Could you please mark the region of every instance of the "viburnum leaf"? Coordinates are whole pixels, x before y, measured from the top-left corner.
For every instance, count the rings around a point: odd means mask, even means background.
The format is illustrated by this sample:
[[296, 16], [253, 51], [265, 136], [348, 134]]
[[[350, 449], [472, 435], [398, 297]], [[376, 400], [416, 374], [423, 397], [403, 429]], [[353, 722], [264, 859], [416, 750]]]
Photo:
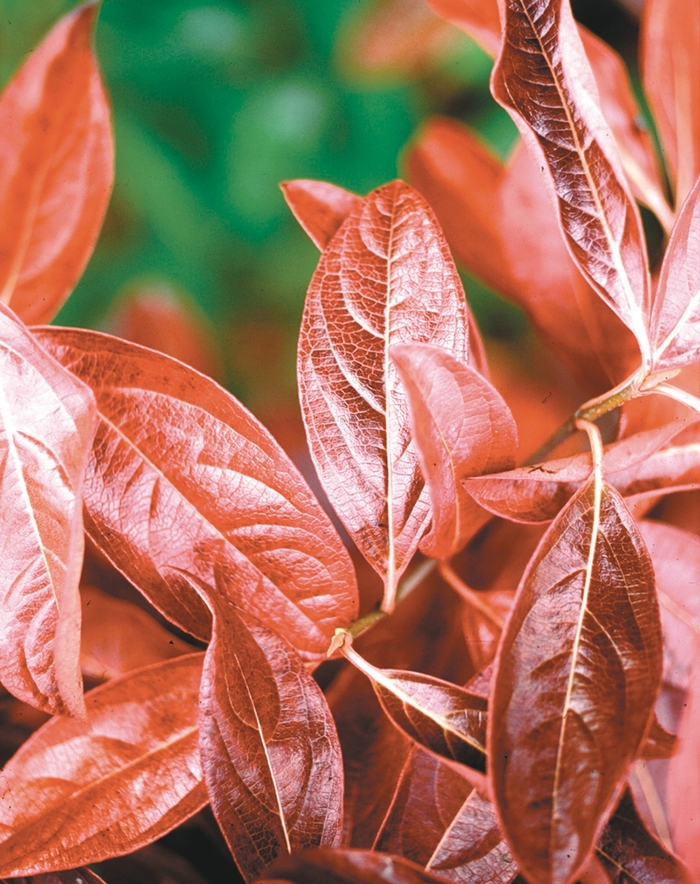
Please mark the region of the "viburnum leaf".
[[306, 179], [298, 179], [282, 183], [281, 187], [286, 201], [297, 220], [318, 248], [323, 251], [347, 216], [362, 203], [362, 198], [335, 185], [326, 182]]
[[395, 343], [429, 342], [442, 347], [462, 361], [468, 362], [468, 314], [461, 283], [434, 215], [423, 199], [409, 186], [397, 180], [374, 191], [350, 213], [322, 255], [307, 296], [299, 343], [298, 372], [301, 402], [312, 457], [328, 497], [359, 548], [385, 582], [384, 608], [393, 608], [396, 584], [427, 528], [430, 516], [430, 500], [422, 479], [417, 451], [412, 443], [407, 400], [388, 349]]
[[518, 443], [515, 423], [508, 407], [494, 387], [475, 370], [439, 348], [429, 344], [401, 344], [390, 347], [390, 355], [397, 367], [408, 396], [414, 440], [417, 447], [424, 477], [430, 492], [432, 511], [432, 530], [421, 544], [421, 551], [434, 558], [446, 558], [456, 553], [484, 522], [483, 513], [461, 484], [464, 478], [514, 467]]
[[481, 771], [485, 770], [486, 703], [481, 697], [471, 694], [465, 689], [435, 677], [415, 672], [376, 668], [347, 644], [343, 651], [348, 660], [369, 678], [384, 710], [397, 727], [413, 740], [438, 755], [451, 759]]
[[91, 46], [92, 31], [99, 4], [90, 1], [63, 17], [17, 72], [0, 99], [0, 301], [10, 306], [27, 324], [51, 320], [79, 278], [93, 250], [107, 206], [113, 179], [113, 146], [110, 111]]
[[569, 250], [586, 277], [637, 338], [645, 366], [649, 367], [650, 355], [647, 327], [650, 305], [650, 288], [645, 242], [638, 210], [628, 190], [608, 126], [595, 99], [597, 91], [567, 0], [556, 0], [543, 4], [537, 0], [501, 0], [506, 29], [503, 47], [492, 76], [492, 94], [512, 115], [525, 139], [541, 156], [556, 196], [557, 211]]
[[653, 308], [651, 333], [654, 364], [654, 371], [680, 367], [686, 364], [700, 360], [700, 176], [684, 202], [679, 214], [665, 253]]
[[626, 790], [616, 810], [604, 830], [598, 844], [596, 855], [608, 873], [613, 884], [625, 884], [638, 881], [647, 884], [687, 884], [688, 879], [687, 872], [680, 861], [664, 847], [648, 832], [637, 811], [630, 792]]
[[3, 525], [0, 543], [0, 681], [14, 696], [49, 713], [84, 715], [83, 692], [79, 661], [80, 605], [78, 589], [84, 546], [81, 491], [96, 420], [95, 400], [89, 388], [60, 366], [38, 343], [10, 309], [0, 304], [0, 503]]
[[95, 392], [100, 420], [85, 480], [86, 529], [96, 544], [166, 617], [199, 638], [208, 637], [210, 617], [201, 599], [187, 582], [184, 574], [213, 586], [219, 571], [234, 603], [274, 628], [283, 630], [288, 640], [303, 652], [318, 656], [325, 651], [335, 628], [354, 619], [358, 600], [352, 563], [330, 521], [294, 466], [271, 436], [237, 400], [211, 380], [168, 357], [106, 335], [73, 329], [37, 329], [38, 340]]
[[273, 864], [259, 884], [272, 884], [276, 882], [287, 884], [388, 884], [444, 884], [444, 878], [433, 875], [414, 863], [399, 857], [372, 851], [324, 848], [305, 852], [282, 858]]
[[649, 0], [645, 4], [642, 24], [641, 63], [645, 91], [652, 110], [675, 186], [677, 207], [681, 205], [700, 174], [700, 57], [697, 48], [700, 43], [700, 17], [696, 5], [679, 0]]
[[652, 566], [637, 527], [618, 494], [594, 475], [563, 509], [542, 540], [524, 576], [502, 640], [490, 705], [489, 758], [494, 794], [507, 838], [525, 875], [533, 880], [563, 884], [574, 880], [591, 853], [599, 833], [620, 794], [624, 778], [644, 739], [661, 679], [661, 635]]
[[48, 873], [38, 875], [12, 879], [3, 879], [2, 884], [106, 884], [102, 879], [90, 869], [85, 867], [75, 869]]
[[239, 616], [227, 598], [207, 592], [214, 618], [213, 637], [206, 655], [200, 695], [200, 746], [204, 773], [214, 814], [241, 872], [247, 881], [255, 880], [278, 855], [316, 847], [339, 845], [343, 821], [343, 774], [342, 757], [333, 719], [322, 693], [296, 652], [272, 631]]
[[135, 850], [162, 836], [201, 809], [208, 799], [201, 771], [197, 738], [197, 705], [203, 655], [197, 653], [138, 670], [86, 693], [87, 722], [55, 717], [40, 728], [20, 749], [0, 773], [0, 877], [30, 875], [95, 862]]
[[468, 34], [491, 56], [496, 56], [500, 48], [501, 40], [501, 24], [496, 0], [427, 0], [428, 4], [436, 13], [463, 30]]

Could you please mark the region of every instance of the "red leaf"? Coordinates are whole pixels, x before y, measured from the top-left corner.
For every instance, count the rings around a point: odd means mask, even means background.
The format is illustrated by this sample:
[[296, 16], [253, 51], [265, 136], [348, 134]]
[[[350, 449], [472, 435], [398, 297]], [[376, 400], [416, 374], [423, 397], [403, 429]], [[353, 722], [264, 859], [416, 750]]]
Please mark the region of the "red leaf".
[[679, 861], [670, 853], [647, 831], [635, 807], [630, 793], [626, 791], [615, 812], [602, 834], [597, 850], [597, 855], [608, 873], [613, 884], [626, 884], [631, 881], [647, 884], [686, 884], [687, 878], [685, 870]]
[[0, 99], [0, 289], [0, 301], [10, 305], [27, 324], [51, 320], [79, 278], [91, 254], [103, 220], [113, 180], [113, 144], [109, 109], [91, 46], [91, 33], [99, 6], [91, 1], [63, 17], [18, 71]]
[[629, 766], [639, 752], [652, 712], [661, 676], [661, 638], [651, 562], [634, 522], [616, 491], [604, 485], [599, 491], [595, 477], [576, 494], [547, 532], [524, 576], [501, 645], [490, 708], [489, 754], [494, 793], [507, 838], [526, 877], [542, 882], [572, 882], [589, 857], [603, 823], [612, 810]]
[[555, 192], [557, 210], [567, 245], [577, 264], [601, 296], [635, 334], [646, 366], [650, 357], [646, 325], [650, 293], [645, 243], [639, 213], [627, 189], [618, 156], [612, 146], [609, 130], [594, 97], [598, 93], [567, 0], [554, 0], [544, 6], [536, 0], [503, 0], [506, 29], [503, 50], [493, 71], [492, 88], [494, 95], [512, 115], [524, 137], [542, 159]]
[[420, 546], [426, 555], [436, 558], [446, 558], [456, 553], [485, 521], [484, 515], [461, 485], [464, 478], [514, 467], [517, 448], [517, 430], [509, 409], [494, 387], [476, 371], [437, 347], [427, 344], [403, 344], [390, 347], [390, 355], [397, 367], [408, 396], [414, 440], [418, 450], [422, 471], [430, 492], [432, 511], [432, 530]]
[[272, 631], [250, 622], [244, 623], [227, 599], [215, 600], [210, 596], [214, 620], [213, 638], [206, 655], [200, 697], [200, 743], [202, 763], [214, 813], [241, 872], [247, 881], [255, 880], [278, 855], [320, 846], [337, 846], [341, 839], [343, 815], [343, 770], [341, 753], [333, 719], [322, 693], [296, 653]]
[[95, 404], [91, 391], [47, 354], [8, 309], [0, 304], [0, 479], [0, 503], [3, 519], [0, 559], [2, 566], [0, 605], [0, 681], [18, 698], [49, 713], [84, 715], [82, 682], [79, 664], [80, 606], [78, 587], [83, 555], [82, 490], [84, 472], [95, 425]]
[[82, 867], [71, 870], [54, 872], [33, 876], [10, 880], [5, 878], [1, 884], [106, 884], [102, 879], [87, 867]]
[[281, 187], [286, 201], [297, 220], [321, 252], [324, 250], [348, 215], [362, 204], [362, 198], [335, 185], [321, 181], [302, 179], [282, 183]]
[[470, 36], [488, 53], [494, 57], [498, 52], [501, 42], [501, 27], [496, 0], [427, 0], [428, 4], [436, 13], [463, 30]]
[[172, 830], [208, 802], [199, 762], [196, 713], [203, 654], [198, 653], [149, 667], [98, 687], [85, 695], [88, 722], [54, 717], [32, 736], [6, 765], [0, 775], [3, 799], [0, 805], [0, 876], [30, 875], [95, 862], [135, 850]]
[[430, 342], [441, 346], [463, 361], [468, 361], [468, 315], [461, 284], [444, 239], [430, 208], [416, 192], [398, 180], [373, 192], [347, 218], [323, 254], [308, 293], [300, 334], [298, 371], [301, 401], [311, 453], [326, 493], [362, 553], [385, 580], [385, 608], [393, 608], [396, 584], [426, 530], [430, 515], [429, 496], [421, 477], [418, 455], [412, 441], [406, 396], [387, 350], [395, 343]]
[[324, 653], [335, 628], [354, 619], [357, 602], [352, 563], [332, 525], [292, 463], [269, 434], [237, 400], [212, 381], [170, 358], [106, 335], [81, 330], [37, 330], [38, 339], [96, 393], [100, 421], [85, 483], [86, 527], [94, 542], [166, 617], [201, 639], [209, 634], [209, 616], [202, 602], [182, 575], [187, 574], [213, 586], [217, 570], [231, 578], [225, 581], [234, 603], [285, 634], [298, 649], [313, 655]]
[[294, 884], [388, 884], [444, 884], [444, 879], [433, 875], [408, 860], [372, 851], [368, 851], [326, 848], [302, 853], [280, 859], [268, 870], [267, 875], [259, 884], [271, 884], [276, 881]]
[[698, 178], [680, 212], [665, 253], [654, 304], [651, 332], [655, 371], [677, 367], [700, 360], [700, 178]]
[[697, 50], [700, 43], [700, 12], [696, 4], [678, 0], [646, 0], [642, 31], [642, 69], [645, 90], [657, 124], [664, 152], [676, 187], [676, 206], [681, 205], [700, 173], [700, 55]]
[[170, 632], [149, 614], [132, 602], [113, 597], [92, 586], [83, 586], [81, 590], [82, 614], [80, 666], [84, 675], [97, 680], [103, 680], [121, 676], [134, 669], [190, 653], [192, 647]]

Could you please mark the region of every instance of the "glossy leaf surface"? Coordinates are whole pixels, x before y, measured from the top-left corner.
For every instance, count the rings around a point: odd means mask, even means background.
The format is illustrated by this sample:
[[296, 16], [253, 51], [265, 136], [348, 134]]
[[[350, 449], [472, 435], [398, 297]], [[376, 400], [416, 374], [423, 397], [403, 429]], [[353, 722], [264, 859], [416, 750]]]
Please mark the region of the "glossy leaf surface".
[[461, 483], [464, 478], [514, 467], [517, 448], [517, 430], [509, 409], [495, 388], [475, 370], [439, 348], [426, 344], [405, 344], [392, 347], [389, 354], [396, 365], [408, 395], [414, 438], [419, 454], [422, 470], [430, 492], [432, 511], [432, 529], [421, 545], [421, 550], [430, 557], [445, 558], [455, 553], [485, 520]]
[[54, 717], [30, 738], [0, 773], [0, 876], [32, 875], [62, 867], [91, 863], [140, 848], [176, 827], [206, 804], [207, 796], [200, 765], [197, 737], [197, 703], [203, 655], [198, 653], [149, 667], [103, 685], [86, 694], [87, 722]]
[[47, 354], [9, 309], [0, 304], [0, 504], [3, 522], [0, 546], [0, 680], [16, 697], [49, 713], [82, 715], [84, 711], [79, 661], [80, 604], [78, 590], [84, 544], [81, 495], [83, 476], [97, 417], [92, 392]]
[[700, 177], [692, 189], [680, 212], [665, 253], [654, 305], [652, 320], [652, 341], [655, 369], [674, 368], [700, 360]]
[[287, 857], [276, 862], [260, 884], [271, 884], [275, 881], [297, 884], [387, 884], [439, 884], [443, 879], [427, 872], [417, 865], [405, 859], [375, 852], [343, 849], [321, 849]]
[[335, 185], [326, 182], [306, 179], [298, 179], [281, 184], [284, 196], [295, 217], [320, 251], [324, 250], [347, 216], [362, 203], [362, 198]]
[[507, 837], [525, 874], [537, 881], [567, 882], [573, 880], [591, 852], [599, 832], [620, 791], [622, 781], [644, 738], [661, 678], [661, 635], [651, 563], [639, 533], [617, 492], [603, 484], [599, 497], [594, 478], [571, 499], [547, 532], [525, 574], [501, 646], [490, 709], [489, 755], [494, 792]]
[[257, 879], [268, 864], [281, 855], [315, 847], [339, 845], [342, 832], [343, 798], [342, 758], [334, 723], [322, 692], [305, 668], [298, 654], [271, 630], [241, 619], [226, 599], [210, 600], [214, 615], [214, 634], [205, 659], [200, 700], [200, 743], [203, 768], [214, 813], [238, 866], [247, 881]]
[[171, 620], [201, 639], [209, 633], [209, 614], [186, 579], [186, 574], [213, 587], [220, 572], [233, 602], [276, 629], [283, 623], [286, 637], [302, 651], [312, 654], [324, 653], [335, 627], [353, 619], [356, 606], [356, 588], [351, 562], [334, 528], [294, 466], [270, 435], [241, 404], [217, 384], [174, 360], [109, 336], [76, 330], [38, 330], [39, 339], [72, 372], [94, 390], [100, 419], [85, 484], [86, 527], [91, 537], [116, 566]]
[[700, 10], [695, 3], [687, 3], [682, 0], [648, 0], [645, 6], [642, 37], [642, 71], [645, 90], [656, 122], [663, 147], [675, 184], [677, 206], [683, 202], [700, 173], [700, 56], [697, 48], [700, 43]]
[[507, 32], [491, 85], [496, 98], [511, 112], [522, 133], [542, 157], [556, 196], [557, 211], [570, 253], [601, 296], [634, 333], [646, 361], [650, 358], [646, 326], [650, 303], [646, 250], [639, 214], [625, 184], [621, 166], [606, 123], [595, 99], [597, 92], [569, 6], [564, 0], [543, 4], [533, 0], [502, 0]]
[[113, 178], [113, 146], [109, 108], [90, 43], [98, 5], [87, 2], [63, 18], [17, 72], [0, 99], [0, 301], [10, 306], [27, 324], [51, 320], [82, 273], [95, 244], [107, 205]]
[[444, 239], [430, 208], [414, 190], [398, 180], [371, 193], [347, 218], [322, 255], [307, 296], [299, 343], [298, 373], [301, 402], [312, 457], [328, 497], [364, 556], [385, 580], [385, 605], [392, 608], [396, 584], [427, 528], [430, 512], [429, 496], [422, 479], [417, 452], [412, 442], [407, 400], [388, 350], [394, 343], [429, 342], [442, 347], [463, 361], [468, 361], [468, 315], [461, 284]]

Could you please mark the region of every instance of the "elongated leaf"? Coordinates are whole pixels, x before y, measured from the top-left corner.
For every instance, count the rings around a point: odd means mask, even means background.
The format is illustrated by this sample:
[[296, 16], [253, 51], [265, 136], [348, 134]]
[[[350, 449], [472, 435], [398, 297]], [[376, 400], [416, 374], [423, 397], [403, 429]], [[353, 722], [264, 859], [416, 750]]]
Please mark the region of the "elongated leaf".
[[396, 584], [427, 528], [430, 515], [429, 497], [421, 476], [417, 451], [412, 443], [406, 396], [387, 350], [395, 343], [430, 342], [443, 347], [464, 362], [468, 361], [468, 315], [461, 284], [444, 239], [430, 208], [416, 192], [398, 180], [373, 192], [347, 218], [324, 252], [308, 292], [300, 336], [298, 370], [301, 402], [311, 453], [326, 493], [359, 548], [385, 581], [385, 607], [392, 608]]
[[597, 92], [567, 0], [555, 0], [544, 5], [534, 0], [502, 0], [507, 33], [493, 74], [492, 87], [494, 95], [512, 115], [525, 138], [542, 157], [556, 196], [557, 210], [568, 248], [580, 268], [601, 296], [635, 334], [646, 364], [650, 356], [646, 325], [651, 303], [645, 243], [638, 211], [629, 193], [607, 124], [595, 100]]
[[700, 56], [697, 49], [700, 44], [700, 10], [695, 3], [686, 3], [681, 0], [647, 0], [643, 19], [641, 59], [644, 87], [654, 115], [663, 147], [675, 185], [677, 207], [682, 204], [700, 173]]
[[37, 330], [38, 339], [96, 393], [100, 421], [85, 481], [86, 528], [95, 543], [164, 615], [200, 639], [208, 635], [210, 615], [183, 575], [214, 585], [219, 570], [234, 603], [285, 634], [298, 649], [313, 655], [324, 653], [335, 628], [352, 620], [356, 609], [356, 589], [351, 561], [330, 522], [294, 466], [270, 435], [242, 405], [218, 385], [175, 360], [109, 336], [77, 330]]
[[603, 484], [599, 497], [594, 477], [571, 500], [547, 532], [525, 574], [501, 646], [490, 707], [493, 725], [489, 733], [489, 755], [495, 796], [506, 835], [525, 874], [538, 882], [567, 882], [573, 880], [589, 856], [602, 826], [613, 808], [629, 766], [638, 753], [648, 725], [661, 677], [661, 636], [651, 563], [639, 533], [617, 492]]
[[78, 590], [84, 544], [81, 493], [84, 472], [95, 426], [96, 413], [93, 393], [45, 352], [9, 309], [0, 304], [0, 507], [3, 521], [0, 548], [0, 682], [19, 699], [50, 713], [84, 715], [79, 659], [80, 605]]
[[227, 599], [210, 598], [214, 617], [213, 638], [206, 655], [200, 697], [200, 743], [202, 763], [214, 814], [241, 872], [248, 882], [258, 878], [266, 866], [280, 855], [321, 846], [337, 846], [341, 840], [343, 807], [343, 772], [341, 752], [332, 716], [321, 691], [294, 650], [269, 629], [242, 621]]
[[485, 521], [483, 514], [461, 485], [464, 478], [514, 467], [517, 448], [517, 429], [509, 409], [494, 387], [477, 372], [439, 348], [428, 344], [404, 344], [391, 347], [390, 355], [397, 367], [408, 396], [414, 440], [417, 447], [423, 473], [430, 492], [432, 511], [432, 531], [421, 544], [421, 550], [430, 557], [445, 558], [457, 552]]
[[335, 185], [321, 181], [302, 179], [282, 183], [281, 187], [286, 201], [298, 221], [317, 247], [323, 251], [348, 215], [362, 203], [362, 198]]
[[10, 305], [27, 324], [50, 321], [80, 276], [94, 246], [106, 210], [113, 179], [113, 144], [109, 109], [91, 46], [91, 34], [98, 7], [91, 1], [63, 17], [17, 73], [0, 99], [0, 301]]
[[612, 884], [627, 884], [627, 882], [643, 882], [649, 884], [684, 884], [688, 881], [687, 874], [679, 860], [670, 853], [648, 832], [638, 814], [629, 791], [626, 791], [602, 835], [597, 848], [597, 855], [610, 876]]
[[652, 345], [654, 352], [654, 370], [679, 367], [700, 360], [700, 178], [698, 178], [680, 212], [665, 253], [655, 300], [652, 321]]
[[463, 30], [468, 34], [488, 53], [493, 56], [497, 55], [501, 42], [501, 27], [496, 0], [427, 0], [428, 4], [436, 13]]
[[30, 875], [93, 862], [132, 851], [160, 837], [197, 812], [208, 800], [201, 772], [197, 739], [197, 703], [203, 655], [199, 653], [152, 666], [105, 684], [86, 694], [88, 722], [56, 718], [47, 723], [23, 745], [0, 774], [0, 876]]
[[87, 867], [82, 867], [77, 869], [47, 873], [39, 875], [10, 880], [3, 880], [2, 884], [105, 884], [104, 880]]
[[481, 697], [471, 694], [463, 688], [421, 673], [376, 668], [351, 648], [346, 648], [345, 653], [349, 660], [369, 678], [384, 710], [394, 723], [413, 740], [438, 755], [453, 759], [478, 770], [485, 770], [486, 703]]
[[267, 876], [260, 884], [271, 884], [276, 881], [294, 884], [387, 884], [439, 884], [443, 879], [431, 874], [415, 864], [402, 858], [370, 851], [339, 849], [318, 849], [278, 860], [268, 871]]

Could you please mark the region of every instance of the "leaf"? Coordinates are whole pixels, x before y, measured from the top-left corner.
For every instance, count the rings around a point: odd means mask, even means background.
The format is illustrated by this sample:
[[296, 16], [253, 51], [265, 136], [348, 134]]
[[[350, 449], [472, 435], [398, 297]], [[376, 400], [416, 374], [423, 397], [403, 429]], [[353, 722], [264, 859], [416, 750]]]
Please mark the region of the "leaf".
[[554, 0], [544, 6], [536, 0], [503, 0], [506, 26], [503, 50], [493, 71], [492, 90], [495, 97], [512, 115], [528, 144], [532, 145], [542, 159], [555, 193], [558, 214], [569, 252], [599, 294], [635, 334], [646, 366], [650, 356], [646, 325], [649, 312], [650, 288], [645, 244], [639, 213], [627, 189], [618, 156], [612, 146], [609, 130], [595, 99], [597, 92], [567, 0]]
[[382, 707], [394, 724], [410, 738], [437, 755], [456, 760], [464, 765], [481, 771], [485, 770], [486, 701], [456, 685], [422, 673], [378, 668], [369, 663], [347, 643], [342, 651], [349, 661], [370, 679]]
[[436, 13], [463, 30], [483, 48], [491, 56], [497, 55], [501, 44], [501, 27], [498, 10], [498, 6], [496, 0], [427, 0], [428, 4]]
[[646, 829], [635, 807], [629, 791], [625, 791], [619, 805], [602, 834], [597, 850], [597, 855], [608, 873], [613, 884], [627, 884], [627, 882], [643, 882], [650, 884], [684, 884], [687, 880], [687, 875], [681, 863], [658, 842]]
[[102, 680], [122, 676], [134, 669], [190, 653], [192, 647], [162, 626], [155, 618], [132, 602], [111, 596], [92, 586], [82, 586], [81, 590], [82, 616], [80, 664], [83, 675], [93, 679]]
[[700, 173], [700, 57], [697, 52], [700, 41], [700, 13], [696, 5], [679, 0], [648, 0], [642, 21], [641, 62], [644, 87], [658, 128], [664, 155], [667, 159], [676, 190], [676, 206], [681, 206]]
[[296, 653], [272, 631], [249, 621], [243, 622], [227, 599], [208, 594], [214, 617], [213, 638], [206, 655], [200, 695], [200, 745], [203, 767], [213, 811], [238, 866], [247, 882], [256, 879], [270, 862], [281, 854], [323, 846], [337, 846], [341, 839], [343, 816], [343, 776], [342, 757], [333, 719], [322, 693]]
[[354, 619], [357, 601], [352, 564], [335, 530], [295, 467], [265, 429], [236, 399], [210, 380], [170, 358], [106, 335], [73, 329], [45, 329], [36, 332], [39, 341], [95, 392], [100, 421], [85, 481], [86, 531], [111, 561], [169, 619], [198, 638], [208, 637], [210, 615], [183, 575], [214, 585], [219, 571], [234, 603], [274, 628], [283, 628], [289, 641], [305, 653], [317, 656], [325, 651], [335, 628]]
[[421, 543], [421, 549], [427, 556], [444, 559], [457, 552], [484, 522], [483, 514], [462, 486], [462, 479], [514, 467], [517, 448], [517, 429], [509, 409], [494, 387], [477, 372], [439, 348], [428, 344], [404, 344], [391, 346], [390, 355], [397, 367], [408, 396], [414, 440], [418, 450], [422, 471], [430, 492], [432, 512], [432, 531]]
[[468, 361], [468, 315], [461, 284], [446, 244], [430, 208], [418, 194], [399, 180], [374, 191], [349, 215], [324, 252], [308, 292], [299, 342], [298, 373], [301, 402], [311, 454], [325, 491], [361, 552], [385, 581], [385, 608], [392, 609], [398, 580], [426, 530], [430, 515], [429, 497], [422, 480], [418, 456], [412, 441], [406, 396], [387, 350], [395, 343], [430, 342], [442, 347], [463, 361]]
[[31, 875], [94, 862], [136, 850], [172, 830], [207, 804], [207, 796], [199, 762], [196, 713], [203, 654], [198, 653], [148, 667], [101, 686], [85, 694], [88, 722], [62, 718], [51, 719], [26, 742], [0, 773], [0, 876]]
[[662, 266], [653, 309], [651, 332], [655, 371], [678, 367], [700, 360], [700, 178], [698, 178], [681, 209], [666, 250]]
[[63, 17], [17, 72], [0, 99], [0, 292], [0, 299], [29, 324], [51, 320], [77, 281], [91, 254], [103, 220], [113, 180], [113, 143], [109, 108], [91, 46], [91, 34], [99, 5], [90, 1]]
[[62, 871], [52, 872], [44, 874], [16, 879], [11, 881], [7, 879], [3, 880], [2, 884], [105, 884], [102, 878], [86, 867], [77, 868], [77, 869]]
[[574, 880], [588, 858], [600, 830], [619, 795], [624, 778], [644, 739], [661, 678], [661, 636], [651, 563], [638, 530], [618, 493], [602, 484], [599, 498], [595, 476], [569, 502], [547, 532], [524, 576], [501, 645], [490, 706], [489, 755], [494, 794], [507, 839], [525, 876], [536, 881], [568, 882]]
[[4, 305], [0, 306], [0, 505], [4, 517], [0, 545], [1, 576], [0, 583], [0, 680], [17, 698], [49, 713], [84, 715], [83, 694], [79, 663], [80, 606], [78, 587], [83, 555], [83, 535], [81, 489], [96, 419], [94, 398], [87, 387], [67, 372], [38, 345], [24, 325]]
[[372, 851], [325, 848], [281, 858], [267, 872], [267, 877], [260, 880], [259, 884], [271, 884], [276, 881], [292, 884], [388, 884], [438, 884], [445, 879], [431, 874], [408, 860]]
[[282, 182], [281, 187], [286, 201], [297, 220], [321, 252], [324, 250], [348, 215], [362, 204], [362, 198], [330, 183], [305, 179]]
[[660, 724], [655, 715], [651, 722], [642, 750], [641, 757], [646, 760], [668, 759], [674, 755], [677, 749], [677, 739], [675, 735], [665, 730]]

